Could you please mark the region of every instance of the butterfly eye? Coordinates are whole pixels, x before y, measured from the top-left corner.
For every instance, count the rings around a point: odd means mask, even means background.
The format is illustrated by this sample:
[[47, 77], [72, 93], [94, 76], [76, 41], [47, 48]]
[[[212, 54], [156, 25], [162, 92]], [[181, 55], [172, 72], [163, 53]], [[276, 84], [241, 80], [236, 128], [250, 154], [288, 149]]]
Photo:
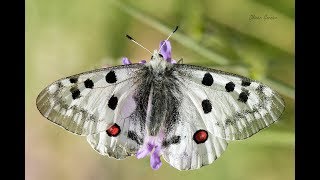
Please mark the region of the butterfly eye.
[[159, 53], [159, 55], [162, 59], [163, 57], [163, 55]]

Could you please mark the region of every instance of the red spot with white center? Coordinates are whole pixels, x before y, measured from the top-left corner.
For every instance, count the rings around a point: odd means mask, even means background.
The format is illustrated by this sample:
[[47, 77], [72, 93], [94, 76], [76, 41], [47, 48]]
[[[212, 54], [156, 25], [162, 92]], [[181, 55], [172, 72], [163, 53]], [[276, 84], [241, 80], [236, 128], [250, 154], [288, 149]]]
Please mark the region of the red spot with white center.
[[208, 134], [206, 130], [199, 130], [195, 132], [193, 136], [193, 140], [198, 144], [203, 143], [208, 139]]
[[116, 123], [113, 125], [108, 129], [106, 131], [109, 137], [110, 136], [115, 137], [119, 135], [121, 131], [120, 127]]

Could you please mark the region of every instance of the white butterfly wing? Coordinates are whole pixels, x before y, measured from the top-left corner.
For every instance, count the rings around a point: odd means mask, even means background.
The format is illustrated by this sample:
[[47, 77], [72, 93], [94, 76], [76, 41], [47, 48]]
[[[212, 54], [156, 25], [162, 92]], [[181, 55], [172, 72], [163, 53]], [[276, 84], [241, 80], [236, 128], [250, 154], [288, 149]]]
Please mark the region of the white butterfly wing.
[[64, 128], [69, 131], [79, 135], [87, 135], [101, 132], [107, 129], [119, 120], [126, 118], [135, 110], [135, 103], [127, 105], [125, 109], [121, 108], [132, 99], [132, 92], [135, 88], [133, 79], [135, 78], [136, 72], [144, 65], [136, 64], [131, 65], [117, 66], [92, 71], [68, 77], [57, 81], [45, 88], [39, 95], [36, 102], [38, 108], [42, 115], [54, 123]]
[[[176, 76], [180, 84], [184, 96], [189, 97], [191, 101], [191, 106], [196, 107], [196, 110], [192, 111], [191, 114], [198, 114], [199, 118], [186, 118], [185, 120], [191, 123], [198, 121], [203, 121], [208, 131], [218, 137], [228, 140], [235, 140], [244, 139], [249, 137], [278, 120], [284, 110], [284, 102], [280, 95], [267, 86], [259, 82], [251, 80], [245, 77], [208, 68], [182, 64], [178, 64], [174, 67], [178, 70]], [[180, 111], [181, 114], [187, 113], [187, 111]]]
[[[104, 155], [118, 159], [123, 159], [128, 156], [135, 155], [141, 145], [143, 140], [138, 137], [145, 137], [145, 130], [140, 123], [136, 121], [134, 114], [126, 114], [121, 118], [116, 119], [115, 123], [120, 127], [121, 127], [121, 131], [118, 136], [114, 137], [115, 136], [109, 136], [106, 130], [96, 134], [92, 134], [87, 136], [87, 140], [93, 149], [95, 149], [99, 154]], [[124, 104], [118, 107], [118, 113], [128, 112], [126, 111], [131, 108], [135, 103], [133, 98], [134, 94], [134, 91], [130, 91], [130, 93]]]
[[[165, 160], [172, 166], [180, 170], [191, 170], [200, 168], [203, 166], [210, 164], [219, 157], [220, 157], [227, 147], [227, 141], [224, 139], [218, 137], [208, 131], [208, 128], [204, 122], [200, 120], [201, 118], [201, 113], [197, 111], [197, 107], [192, 105], [192, 100], [187, 96], [183, 96], [180, 108], [180, 117], [181, 121], [179, 121], [174, 130], [169, 131], [163, 144], [163, 156]], [[202, 141], [197, 140], [195, 136], [197, 135], [200, 130], [208, 136]]]

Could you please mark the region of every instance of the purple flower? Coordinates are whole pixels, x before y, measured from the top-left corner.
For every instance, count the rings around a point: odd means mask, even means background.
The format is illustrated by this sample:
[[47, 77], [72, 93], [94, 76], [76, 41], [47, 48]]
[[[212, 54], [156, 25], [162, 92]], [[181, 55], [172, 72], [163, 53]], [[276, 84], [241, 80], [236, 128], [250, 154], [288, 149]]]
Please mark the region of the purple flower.
[[123, 65], [132, 64], [130, 60], [126, 57], [123, 57], [122, 60]]
[[[127, 57], [123, 57], [122, 60], [122, 64], [125, 65], [132, 64], [132, 63]], [[138, 63], [145, 64], [146, 62], [146, 60], [142, 60]]]
[[146, 60], [142, 60], [138, 63], [143, 64], [147, 63], [146, 62]]
[[171, 45], [170, 41], [166, 40], [165, 41], [161, 41], [159, 47], [160, 49], [161, 47], [160, 51], [160, 55], [161, 53], [164, 59], [165, 60], [170, 63], [175, 64], [176, 62], [175, 60], [171, 59]]
[[161, 146], [160, 148], [160, 146], [155, 146], [155, 149], [152, 155], [151, 154], [150, 164], [152, 168], [152, 169], [157, 170], [161, 167], [162, 163], [160, 159]]
[[162, 153], [161, 148], [162, 142], [164, 138], [163, 133], [159, 133], [159, 135], [154, 137], [151, 136], [147, 136], [144, 141], [145, 142], [141, 148], [138, 151], [136, 155], [137, 158], [140, 159], [145, 157], [150, 154], [151, 155], [150, 160], [150, 165], [152, 168], [152, 169], [156, 170], [160, 168], [162, 164], [160, 157]]

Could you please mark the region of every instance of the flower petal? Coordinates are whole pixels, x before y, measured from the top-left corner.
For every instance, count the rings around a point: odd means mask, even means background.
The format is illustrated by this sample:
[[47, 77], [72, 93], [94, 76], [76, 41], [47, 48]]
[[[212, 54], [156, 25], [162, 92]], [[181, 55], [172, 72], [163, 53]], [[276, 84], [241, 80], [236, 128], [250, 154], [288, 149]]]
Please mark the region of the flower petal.
[[142, 60], [138, 63], [143, 64], [147, 63], [146, 62], [146, 60]]
[[140, 159], [146, 157], [150, 152], [150, 165], [152, 169], [156, 170], [160, 168], [162, 164], [160, 157], [162, 154], [162, 152], [161, 147], [164, 136], [164, 135], [165, 134], [160, 132], [157, 136], [149, 136], [145, 137], [144, 143], [140, 149], [138, 151], [136, 155], [137, 158]]
[[139, 159], [146, 157], [153, 149], [154, 145], [150, 144], [146, 144], [148, 145], [144, 146], [137, 152], [136, 157]]
[[174, 60], [172, 58], [170, 63], [172, 64], [176, 64], [177, 62]]
[[152, 169], [156, 170], [160, 168], [162, 164], [161, 160], [160, 159], [160, 154], [161, 148], [158, 146], [157, 146], [154, 151], [152, 155], [151, 156], [150, 160], [150, 164], [152, 168]]
[[160, 44], [160, 48], [162, 45], [162, 48], [160, 50], [160, 55], [161, 53], [164, 59], [165, 60], [169, 62], [171, 62], [171, 46], [170, 41], [166, 40], [167, 41], [161, 41]]
[[126, 57], [123, 57], [122, 60], [123, 65], [132, 64], [130, 60]]

